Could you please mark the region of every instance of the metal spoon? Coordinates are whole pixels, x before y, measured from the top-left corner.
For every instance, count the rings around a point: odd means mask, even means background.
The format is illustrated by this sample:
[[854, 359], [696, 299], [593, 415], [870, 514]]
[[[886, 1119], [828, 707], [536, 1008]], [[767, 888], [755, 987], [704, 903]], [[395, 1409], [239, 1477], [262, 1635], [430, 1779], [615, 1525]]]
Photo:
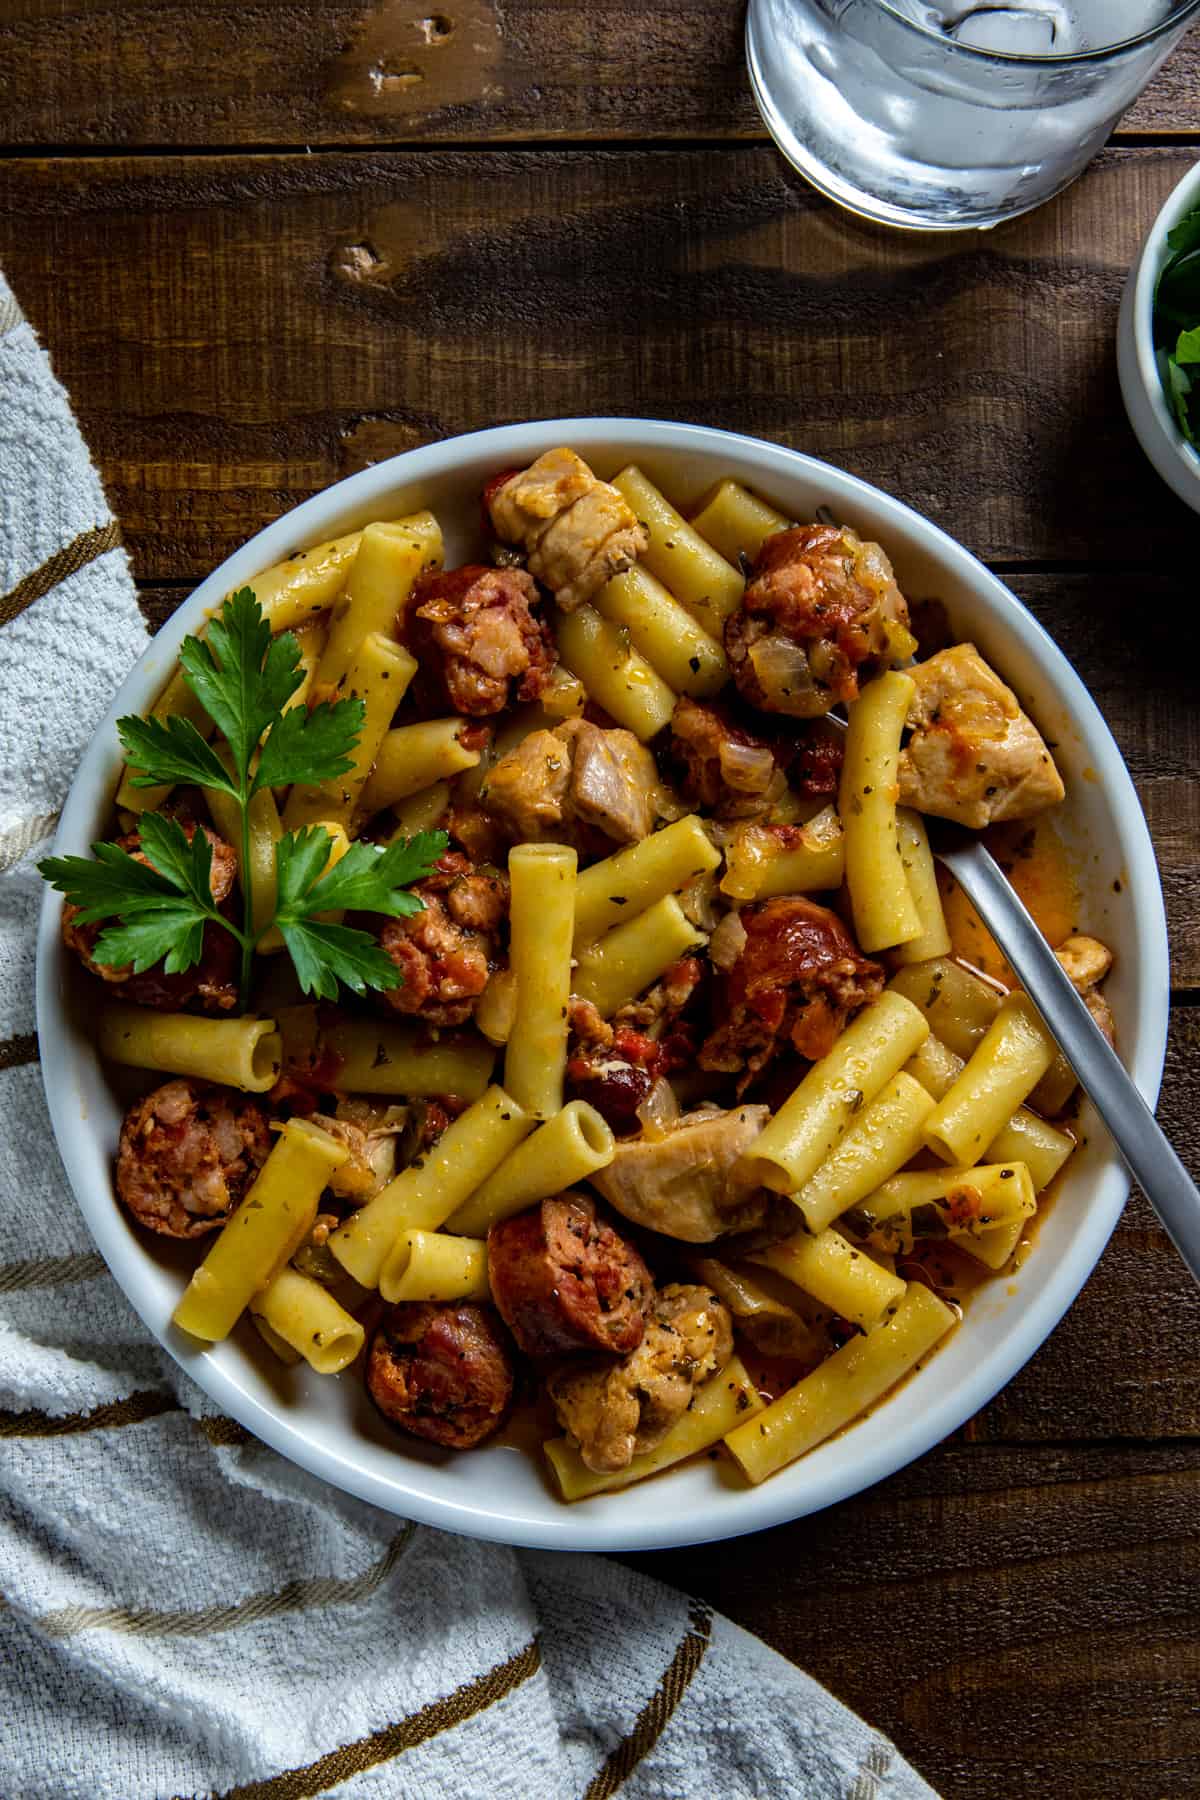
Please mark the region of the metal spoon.
[[1200, 1193], [1159, 1126], [1154, 1115], [1092, 1017], [1019, 897], [987, 849], [964, 829], [927, 818], [933, 854], [950, 870], [999, 946], [1107, 1127], [1126, 1165], [1143, 1190], [1193, 1276], [1200, 1284]]

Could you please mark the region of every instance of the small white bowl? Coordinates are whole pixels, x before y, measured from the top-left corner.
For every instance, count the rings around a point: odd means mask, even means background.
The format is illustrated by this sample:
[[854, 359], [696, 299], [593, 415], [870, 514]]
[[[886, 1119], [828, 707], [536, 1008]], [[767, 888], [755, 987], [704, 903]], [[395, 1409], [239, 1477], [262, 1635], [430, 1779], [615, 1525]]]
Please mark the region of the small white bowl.
[[[553, 1496], [535, 1455], [500, 1444], [457, 1456], [394, 1435], [368, 1405], [358, 1373], [328, 1379], [275, 1365], [246, 1325], [226, 1343], [204, 1350], [170, 1324], [190, 1259], [136, 1231], [114, 1198], [111, 1171], [123, 1109], [110, 1075], [96, 1055], [79, 973], [60, 942], [60, 897], [48, 891], [39, 925], [38, 1016], [44, 1076], [53, 1125], [72, 1186], [102, 1255], [147, 1326], [215, 1403], [276, 1449], [326, 1480], [395, 1513], [462, 1533], [518, 1544], [603, 1551], [659, 1548], [735, 1536], [808, 1514], [870, 1486], [919, 1456], [978, 1411], [1035, 1352], [1081, 1289], [1119, 1217], [1130, 1186], [1125, 1170], [1093, 1119], [1025, 1266], [977, 1294], [962, 1326], [917, 1375], [864, 1419], [760, 1487], [748, 1490], [723, 1463], [704, 1459], [628, 1491], [567, 1506]], [[217, 569], [169, 621], [121, 689], [84, 758], [63, 813], [56, 849], [79, 854], [108, 830], [120, 759], [115, 720], [149, 708], [175, 659], [181, 641], [225, 595], [286, 554], [377, 519], [430, 505], [443, 523], [449, 564], [478, 551], [478, 491], [495, 470], [523, 465], [556, 444], [570, 444], [607, 477], [634, 459], [685, 509], [719, 477], [735, 475], [796, 518], [811, 518], [819, 505], [886, 547], [908, 594], [943, 598], [959, 635], [972, 638], [1017, 691], [1054, 745], [1070, 796], [1060, 815], [1081, 886], [1080, 926], [1118, 949], [1107, 990], [1126, 1063], [1150, 1104], [1156, 1100], [1165, 1050], [1169, 988], [1166, 927], [1154, 853], [1135, 791], [1103, 718], [1071, 664], [1016, 598], [969, 553], [932, 524], [868, 484], [816, 460], [764, 442], [690, 425], [602, 418], [515, 424], [414, 450], [342, 481], [267, 528]]]
[[1132, 266], [1124, 289], [1118, 324], [1117, 349], [1119, 379], [1126, 412], [1140, 444], [1161, 477], [1189, 507], [1200, 513], [1200, 453], [1181, 434], [1163, 386], [1155, 351], [1153, 332], [1153, 302], [1158, 279], [1168, 255], [1167, 236], [1186, 214], [1200, 206], [1200, 162], [1173, 189], [1149, 231], [1138, 260]]

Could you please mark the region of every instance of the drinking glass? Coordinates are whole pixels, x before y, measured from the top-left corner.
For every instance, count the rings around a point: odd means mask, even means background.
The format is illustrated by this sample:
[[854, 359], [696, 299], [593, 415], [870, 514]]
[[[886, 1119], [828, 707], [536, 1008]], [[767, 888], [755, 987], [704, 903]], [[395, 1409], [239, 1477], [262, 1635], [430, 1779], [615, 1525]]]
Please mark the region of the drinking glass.
[[850, 210], [882, 223], [931, 231], [993, 226], [1043, 202], [1071, 182], [1100, 148], [1115, 121], [1149, 82], [1200, 10], [1200, 0], [1021, 0], [968, 4], [937, 0], [749, 0], [747, 52], [754, 93], [767, 125], [783, 153], [812, 184]]

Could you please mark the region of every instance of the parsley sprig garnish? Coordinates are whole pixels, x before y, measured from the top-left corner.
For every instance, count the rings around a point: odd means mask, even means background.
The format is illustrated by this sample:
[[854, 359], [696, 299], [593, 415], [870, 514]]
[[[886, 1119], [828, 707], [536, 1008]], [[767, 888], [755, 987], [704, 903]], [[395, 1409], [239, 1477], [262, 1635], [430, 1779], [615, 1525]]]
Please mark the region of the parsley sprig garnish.
[[138, 788], [185, 783], [223, 792], [235, 803], [240, 823], [241, 924], [234, 923], [214, 902], [211, 891], [211, 845], [199, 827], [190, 840], [178, 820], [148, 811], [139, 818], [140, 844], [150, 867], [113, 843], [93, 843], [93, 859], [74, 856], [48, 858], [38, 866], [44, 878], [80, 908], [79, 924], [109, 921], [91, 952], [96, 962], [142, 972], [162, 962], [167, 974], [181, 973], [201, 961], [205, 928], [214, 924], [234, 935], [241, 949], [241, 1004], [247, 1007], [254, 945], [277, 926], [304, 992], [335, 1000], [341, 982], [356, 993], [398, 986], [400, 972], [371, 935], [321, 916], [352, 909], [405, 918], [423, 909], [421, 900], [405, 890], [428, 874], [448, 843], [445, 832], [425, 832], [383, 847], [359, 840], [329, 869], [333, 840], [322, 825], [284, 834], [277, 844], [275, 913], [255, 930], [250, 853], [249, 803], [264, 788], [324, 783], [350, 771], [363, 720], [363, 702], [354, 698], [308, 707], [287, 704], [303, 682], [299, 645], [291, 632], [274, 636], [251, 589], [243, 588], [226, 601], [204, 638], [187, 637], [179, 654], [185, 679], [225, 742], [224, 756], [187, 719], [122, 717], [117, 728]]
[[1182, 436], [1200, 449], [1200, 207], [1188, 213], [1167, 235], [1168, 256], [1157, 281], [1153, 310], [1153, 323], [1156, 349], [1165, 392]]

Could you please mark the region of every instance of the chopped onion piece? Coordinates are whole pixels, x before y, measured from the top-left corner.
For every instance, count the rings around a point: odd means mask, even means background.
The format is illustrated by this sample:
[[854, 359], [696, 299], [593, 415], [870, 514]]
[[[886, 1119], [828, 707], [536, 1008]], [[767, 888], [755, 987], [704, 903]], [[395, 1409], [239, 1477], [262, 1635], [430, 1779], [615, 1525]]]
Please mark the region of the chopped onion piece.
[[654, 1082], [645, 1098], [636, 1109], [636, 1115], [647, 1139], [657, 1140], [667, 1135], [677, 1123], [680, 1116], [679, 1102], [671, 1085], [665, 1078], [659, 1077]]
[[807, 651], [788, 637], [771, 634], [760, 639], [749, 646], [749, 659], [767, 698], [788, 702], [781, 710], [794, 711], [804, 698], [816, 694]]
[[719, 764], [722, 778], [729, 787], [746, 794], [762, 794], [768, 789], [775, 774], [775, 762], [771, 751], [764, 746], [745, 745], [723, 738], [719, 751]]
[[737, 911], [730, 911], [721, 921], [713, 933], [709, 947], [710, 959], [715, 967], [722, 970], [731, 968], [740, 955], [747, 941], [747, 934]]

